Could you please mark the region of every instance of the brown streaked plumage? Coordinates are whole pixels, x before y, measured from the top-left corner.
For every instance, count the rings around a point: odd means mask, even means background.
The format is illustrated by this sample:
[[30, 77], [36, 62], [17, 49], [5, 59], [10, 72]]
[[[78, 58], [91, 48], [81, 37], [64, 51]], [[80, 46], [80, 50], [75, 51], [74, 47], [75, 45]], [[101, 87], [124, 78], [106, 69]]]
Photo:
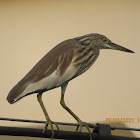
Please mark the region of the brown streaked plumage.
[[110, 49], [119, 50], [132, 53], [134, 52], [130, 50], [120, 46], [112, 42], [106, 37], [102, 35], [96, 33], [94, 34], [90, 34], [83, 36], [67, 40], [59, 44], [55, 47], [42, 58], [29, 72], [23, 79], [16, 84], [10, 92], [7, 97], [8, 102], [12, 104], [24, 97], [30, 94], [34, 93], [38, 93], [37, 97], [46, 118], [46, 124], [45, 129], [47, 128], [48, 124], [51, 126], [52, 134], [52, 140], [53, 138], [53, 127], [52, 123], [56, 125], [57, 129], [59, 129], [57, 125], [57, 124], [52, 121], [51, 121], [42, 101], [42, 93], [48, 90], [62, 86], [61, 87], [61, 100], [60, 102], [63, 108], [64, 108], [76, 119], [79, 124], [80, 128], [80, 132], [83, 124], [86, 127], [89, 132], [90, 136], [90, 140], [92, 139], [91, 137], [91, 133], [88, 127], [89, 123], [82, 122], [66, 105], [64, 101], [64, 97], [65, 91], [69, 81], [78, 76], [90, 68], [97, 58], [101, 49]]
[[[32, 83], [36, 83], [37, 82], [45, 77], [49, 76], [50, 75], [56, 70], [57, 70], [57, 74], [61, 76], [65, 71], [66, 69], [70, 64], [72, 60], [74, 52], [73, 48], [71, 46], [76, 43], [76, 40], [71, 39], [66, 41], [65, 41], [59, 44], [55, 47], [40, 60], [29, 72], [23, 79], [16, 84], [10, 92], [7, 98], [7, 99], [11, 104], [13, 100], [13, 99], [19, 96], [28, 85], [28, 84]], [[67, 60], [66, 62], [62, 60]], [[39, 90], [41, 90], [40, 88]], [[36, 92], [35, 90], [34, 92]], [[27, 94], [29, 94], [28, 92]]]

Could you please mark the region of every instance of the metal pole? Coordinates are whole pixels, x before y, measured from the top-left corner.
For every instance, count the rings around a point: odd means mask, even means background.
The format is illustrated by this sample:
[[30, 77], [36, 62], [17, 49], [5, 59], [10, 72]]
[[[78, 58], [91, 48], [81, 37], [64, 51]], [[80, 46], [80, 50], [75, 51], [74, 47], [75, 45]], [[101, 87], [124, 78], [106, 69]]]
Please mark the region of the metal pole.
[[[35, 137], [50, 138], [51, 138], [51, 130], [48, 130], [44, 132], [46, 133], [42, 133], [42, 129], [28, 128], [12, 127], [10, 127], [0, 126], [0, 135], [4, 135], [19, 136]], [[61, 139], [76, 140], [80, 139], [81, 140], [89, 140], [89, 133], [81, 132], [62, 131], [58, 132], [59, 131], [54, 130], [54, 139]], [[140, 138], [127, 137], [119, 136], [115, 136], [111, 135], [110, 138], [112, 140], [140, 140]], [[99, 133], [93, 133], [92, 136], [93, 140], [99, 140]], [[107, 140], [106, 138], [103, 140]]]

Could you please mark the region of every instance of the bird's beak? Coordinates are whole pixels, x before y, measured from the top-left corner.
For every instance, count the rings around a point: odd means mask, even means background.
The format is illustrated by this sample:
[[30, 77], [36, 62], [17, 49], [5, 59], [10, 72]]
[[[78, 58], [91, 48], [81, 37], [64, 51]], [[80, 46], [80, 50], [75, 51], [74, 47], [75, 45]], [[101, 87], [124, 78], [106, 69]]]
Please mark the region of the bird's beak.
[[118, 50], [131, 53], [135, 53], [133, 51], [123, 47], [112, 42], [107, 44], [110, 49]]

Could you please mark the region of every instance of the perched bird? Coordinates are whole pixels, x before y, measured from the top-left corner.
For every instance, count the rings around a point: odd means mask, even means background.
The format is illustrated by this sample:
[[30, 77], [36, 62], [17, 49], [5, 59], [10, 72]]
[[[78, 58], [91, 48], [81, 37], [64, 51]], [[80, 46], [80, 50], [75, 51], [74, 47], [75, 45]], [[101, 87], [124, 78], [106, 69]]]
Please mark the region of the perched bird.
[[[52, 134], [52, 140], [53, 138], [53, 124], [57, 126], [58, 131], [59, 129], [56, 123], [51, 120], [46, 110], [42, 101], [42, 93], [44, 92], [61, 86], [61, 98], [60, 103], [64, 109], [66, 109], [77, 121], [80, 127], [80, 131], [82, 128], [82, 126], [85, 126], [89, 132], [90, 136], [90, 140], [91, 140], [91, 133], [89, 127], [88, 128], [89, 123], [83, 122], [77, 115], [73, 113], [70, 109], [65, 103], [64, 99], [65, 91], [69, 82], [70, 81], [83, 73], [89, 69], [93, 64], [97, 58], [101, 49], [110, 49], [123, 51], [131, 53], [135, 53], [134, 52], [126, 48], [120, 46], [114, 43], [106, 37], [103, 35], [95, 33], [91, 33], [80, 37], [78, 37], [64, 41], [63, 42], [59, 44], [50, 51], [33, 67], [25, 77], [14, 86], [10, 92], [7, 97], [8, 103], [12, 104], [16, 102], [22, 98], [26, 96], [34, 93], [38, 93], [37, 96], [38, 100], [46, 118], [46, 123], [44, 131], [48, 126], [49, 125], [51, 126]], [[77, 130], [78, 132], [78, 127]]]

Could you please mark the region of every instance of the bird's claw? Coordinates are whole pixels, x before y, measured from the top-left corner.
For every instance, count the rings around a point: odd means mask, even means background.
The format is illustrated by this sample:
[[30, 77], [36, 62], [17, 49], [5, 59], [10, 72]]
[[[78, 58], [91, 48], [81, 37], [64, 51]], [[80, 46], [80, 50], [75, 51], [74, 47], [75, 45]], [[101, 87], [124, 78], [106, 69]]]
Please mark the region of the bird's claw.
[[[89, 126], [89, 124], [80, 120], [77, 121], [79, 125], [77, 126], [76, 131], [76, 132], [81, 132], [82, 131], [82, 127], [85, 126], [88, 131], [90, 136], [90, 140], [92, 140], [91, 132], [88, 126]], [[79, 128], [79, 131], [78, 130]]]
[[59, 133], [59, 128], [57, 124], [58, 123], [53, 122], [52, 120], [48, 120], [47, 122], [46, 120], [45, 128], [44, 126], [43, 133], [48, 129], [48, 125], [50, 125], [52, 133], [52, 135], [51, 140], [53, 140], [54, 133], [53, 124], [55, 125]]
[[92, 132], [92, 134], [95, 130], [96, 125], [91, 123], [86, 123], [89, 125], [87, 126], [93, 129]]

